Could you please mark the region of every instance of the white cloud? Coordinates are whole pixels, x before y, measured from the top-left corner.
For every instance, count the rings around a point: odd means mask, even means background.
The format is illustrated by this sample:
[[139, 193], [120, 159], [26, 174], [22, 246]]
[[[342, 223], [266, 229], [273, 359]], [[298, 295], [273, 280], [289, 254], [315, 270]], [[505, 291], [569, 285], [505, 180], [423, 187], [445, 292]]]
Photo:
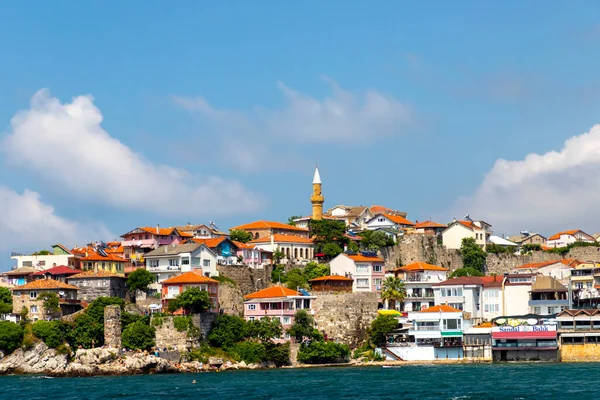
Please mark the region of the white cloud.
[[258, 107], [246, 113], [237, 111], [215, 109], [204, 97], [174, 97], [174, 101], [183, 108], [195, 111], [215, 126], [219, 133], [233, 134], [243, 138], [251, 137], [264, 143], [270, 139], [280, 139], [288, 141], [309, 143], [322, 142], [333, 142], [340, 144], [363, 142], [375, 137], [401, 134], [413, 121], [412, 113], [408, 106], [390, 95], [371, 90], [356, 94], [343, 89], [331, 79], [323, 78], [331, 85], [331, 96], [320, 99], [299, 92], [278, 81], [277, 87], [285, 97], [285, 106], [275, 109], [263, 109]]
[[593, 233], [600, 229], [600, 143], [600, 125], [596, 125], [588, 132], [571, 138], [565, 141], [564, 146], [559, 152], [553, 151], [543, 154], [529, 154], [521, 161], [497, 160], [491, 171], [487, 175], [474, 195], [459, 200], [453, 210], [462, 213], [470, 213], [471, 217], [483, 219], [493, 224], [496, 231], [514, 234], [523, 229], [535, 230], [548, 234], [567, 229], [586, 229]]
[[125, 209], [152, 212], [163, 215], [176, 216], [208, 216], [227, 215], [255, 210], [260, 202], [256, 195], [247, 191], [239, 182], [226, 180], [216, 176], [196, 176], [185, 170], [162, 164], [157, 164], [145, 159], [105, 131], [101, 125], [103, 117], [100, 111], [94, 104], [92, 96], [77, 96], [69, 103], [62, 103], [56, 98], [51, 98], [47, 90], [41, 90], [32, 98], [31, 109], [18, 113], [11, 121], [12, 130], [3, 142], [3, 152], [11, 164], [25, 167], [61, 185], [71, 193], [89, 200]]
[[0, 215], [0, 251], [35, 251], [41, 249], [48, 249], [50, 245], [60, 242], [66, 245], [82, 244], [94, 240], [103, 240], [110, 239], [114, 236], [102, 225], [92, 226], [85, 226], [56, 215], [53, 207], [41, 201], [40, 194], [26, 189], [21, 195], [4, 186], [0, 186], [0, 204], [2, 204], [2, 211]]

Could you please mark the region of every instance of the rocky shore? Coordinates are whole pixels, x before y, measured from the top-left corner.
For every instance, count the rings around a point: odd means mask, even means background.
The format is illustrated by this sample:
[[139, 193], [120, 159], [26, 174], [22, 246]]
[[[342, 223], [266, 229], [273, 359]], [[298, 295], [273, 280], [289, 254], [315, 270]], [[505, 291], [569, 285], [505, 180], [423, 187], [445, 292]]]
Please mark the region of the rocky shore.
[[151, 354], [137, 353], [120, 354], [118, 349], [107, 348], [79, 349], [72, 355], [58, 354], [55, 349], [48, 348], [42, 341], [27, 350], [19, 349], [0, 359], [0, 375], [13, 374], [39, 374], [56, 377], [79, 377], [113, 375], [128, 375], [162, 373], [191, 372], [203, 372], [219, 370], [244, 369], [275, 368], [275, 365], [264, 365], [224, 362], [219, 359], [211, 359], [209, 363], [205, 364], [198, 362], [175, 363]]

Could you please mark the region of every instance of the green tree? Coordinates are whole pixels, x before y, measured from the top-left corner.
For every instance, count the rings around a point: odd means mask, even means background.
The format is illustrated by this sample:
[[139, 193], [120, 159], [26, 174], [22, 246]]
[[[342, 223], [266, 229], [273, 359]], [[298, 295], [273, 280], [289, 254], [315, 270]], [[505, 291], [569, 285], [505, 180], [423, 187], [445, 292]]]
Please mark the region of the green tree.
[[322, 340], [322, 336], [319, 331], [315, 329], [314, 319], [305, 309], [301, 309], [296, 311], [294, 318], [294, 322], [292, 325], [287, 331], [288, 334], [293, 337], [299, 342], [305, 337], [312, 339]]
[[12, 294], [10, 290], [8, 288], [4, 287], [0, 287], [0, 314], [4, 314], [11, 313], [13, 309], [12, 298]]
[[461, 243], [461, 247], [460, 252], [463, 262], [463, 266], [466, 268], [472, 268], [484, 272], [485, 270], [485, 264], [487, 256], [485, 252], [476, 242], [474, 238], [463, 238]]
[[245, 243], [247, 243], [254, 239], [252, 235], [249, 231], [239, 230], [234, 229], [230, 231], [230, 240]]
[[2, 350], [7, 354], [11, 353], [21, 345], [23, 338], [24, 333], [23, 328], [19, 325], [9, 321], [0, 321], [0, 350]]
[[248, 331], [247, 322], [242, 318], [225, 314], [218, 316], [213, 324], [212, 329], [208, 337], [209, 343], [214, 346], [226, 349], [243, 340], [248, 336]]
[[355, 253], [359, 252], [360, 248], [358, 244], [353, 240], [351, 240], [348, 245], [348, 250]]
[[289, 217], [288, 220], [288, 225], [295, 226], [296, 226], [296, 222], [294, 220], [302, 218], [302, 216], [292, 215], [294, 216]]
[[248, 363], [258, 363], [266, 360], [267, 354], [266, 348], [264, 344], [255, 342], [246, 341], [234, 344], [229, 352], [234, 354], [238, 356], [237, 359], [241, 361], [242, 360]]
[[406, 291], [404, 283], [400, 278], [396, 277], [388, 276], [383, 282], [382, 286], [381, 295], [382, 300], [387, 300], [390, 308], [395, 309], [395, 302], [403, 303], [406, 297]]
[[398, 320], [394, 316], [388, 315], [378, 315], [378, 317], [372, 322], [368, 332], [371, 343], [375, 346], [380, 346], [384, 344], [385, 340], [386, 334], [392, 331], [397, 328], [398, 324]]
[[321, 277], [330, 275], [330, 267], [325, 264], [319, 264], [315, 262], [309, 262], [304, 269], [304, 275], [307, 280], [309, 280]]
[[348, 345], [333, 342], [313, 341], [309, 345], [301, 344], [298, 354], [298, 361], [307, 364], [341, 363], [349, 361], [350, 351]]
[[361, 246], [367, 250], [376, 251], [383, 247], [390, 245], [390, 238], [393, 245], [393, 239], [391, 239], [389, 235], [381, 231], [372, 231], [366, 230], [361, 233]]
[[42, 292], [38, 295], [37, 300], [41, 300], [43, 303], [43, 307], [46, 315], [51, 316], [49, 317], [54, 317], [60, 314], [61, 309], [60, 308], [60, 300], [57, 294], [52, 292], [46, 292]]
[[[70, 326], [70, 329], [66, 329], [66, 338], [72, 348], [76, 348], [80, 345], [84, 348], [92, 348], [92, 343], [96, 346], [102, 346], [104, 342], [104, 310], [107, 305], [119, 305], [123, 312], [125, 302], [121, 299], [116, 297], [99, 297], [90, 304], [83, 314], [80, 314]], [[128, 322], [135, 319], [128, 313], [122, 312], [121, 316], [122, 326], [124, 329]]]
[[251, 321], [247, 322], [248, 332], [248, 337], [260, 339], [263, 342], [271, 342], [275, 338], [280, 338], [283, 333], [283, 329], [280, 321], [281, 320], [267, 317], [264, 317], [259, 320]]
[[273, 263], [277, 265], [279, 265], [279, 264], [284, 257], [285, 259], [285, 255], [281, 249], [277, 248], [273, 253], [272, 257], [273, 259]]
[[299, 288], [307, 288], [307, 280], [302, 269], [296, 268], [291, 270], [285, 274], [285, 280], [286, 286], [290, 289], [296, 290]]
[[279, 366], [288, 365], [290, 362], [290, 343], [277, 344], [269, 342], [264, 343], [266, 354], [265, 361], [273, 362], [275, 365]]
[[271, 279], [273, 283], [284, 282], [285, 282], [285, 267], [282, 265], [277, 264], [273, 269], [271, 273]]
[[336, 254], [334, 256], [341, 253], [343, 246], [347, 244], [350, 240], [345, 236], [346, 230], [345, 222], [341, 221], [325, 219], [319, 220], [314, 220], [310, 219], [310, 235], [313, 239], [316, 247], [316, 251], [325, 253], [325, 246], [329, 244], [336, 244], [340, 251]]
[[466, 276], [484, 276], [484, 274], [480, 271], [476, 269], [469, 267], [465, 267], [457, 269], [450, 274], [449, 278], [452, 278]]
[[143, 268], [139, 268], [128, 275], [126, 283], [127, 287], [131, 292], [135, 293], [136, 290], [140, 290], [143, 291], [147, 290], [149, 285], [156, 281], [156, 277], [147, 270]]
[[155, 346], [155, 328], [139, 321], [129, 325], [123, 330], [122, 337], [122, 342], [125, 348], [135, 350], [139, 349], [142, 350], [149, 350]]
[[[178, 307], [175, 310], [182, 308], [188, 313], [202, 313], [208, 311], [213, 305], [212, 300], [208, 292], [197, 287], [192, 287], [185, 290], [174, 299], [169, 302], [169, 310], [173, 310], [173, 307]], [[175, 305], [171, 306], [172, 302]]]
[[340, 254], [344, 250], [336, 243], [332, 242], [324, 245], [323, 249], [323, 253], [328, 257], [332, 258], [335, 257]]
[[39, 320], [32, 325], [32, 331], [35, 336], [43, 340], [48, 347], [52, 348], [56, 348], [64, 343], [65, 339], [64, 328], [63, 324], [59, 321], [47, 321]]

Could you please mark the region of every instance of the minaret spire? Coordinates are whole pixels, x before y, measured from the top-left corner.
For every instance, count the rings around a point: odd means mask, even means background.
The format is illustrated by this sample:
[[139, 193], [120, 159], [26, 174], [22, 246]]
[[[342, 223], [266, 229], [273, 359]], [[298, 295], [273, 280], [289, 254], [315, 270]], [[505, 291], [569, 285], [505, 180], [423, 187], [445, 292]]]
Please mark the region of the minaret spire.
[[319, 172], [318, 168], [318, 164], [316, 164], [315, 172], [313, 180], [313, 192], [311, 197], [312, 209], [312, 219], [317, 220], [321, 220], [322, 218], [324, 198], [322, 194], [322, 183]]

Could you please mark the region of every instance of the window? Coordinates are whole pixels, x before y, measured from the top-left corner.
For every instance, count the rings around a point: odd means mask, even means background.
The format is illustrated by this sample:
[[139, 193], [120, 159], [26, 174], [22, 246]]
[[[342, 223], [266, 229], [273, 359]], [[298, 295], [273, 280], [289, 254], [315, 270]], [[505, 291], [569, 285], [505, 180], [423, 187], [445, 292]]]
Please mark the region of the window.
[[33, 305], [31, 306], [30, 307], [30, 313], [35, 314], [39, 313], [38, 312], [38, 310], [37, 306]]
[[448, 297], [453, 296], [458, 297], [463, 295], [462, 292], [462, 288], [444, 288], [446, 289], [441, 289], [441, 295], [444, 297]]
[[247, 319], [250, 321], [254, 321], [255, 319], [256, 318], [252, 316]]
[[382, 268], [384, 268], [380, 265], [373, 265], [373, 272], [382, 272]]
[[444, 329], [449, 330], [456, 330], [461, 329], [461, 320], [457, 319], [450, 319], [446, 320], [446, 318], [443, 322]]
[[156, 268], [159, 267], [159, 260], [150, 260], [150, 267]]
[[249, 304], [248, 306], [248, 310], [256, 310], [256, 304]]
[[291, 317], [287, 316], [284, 316], [283, 319], [283, 324], [290, 324], [291, 322]]
[[382, 279], [380, 278], [375, 278], [373, 281], [375, 286], [381, 286], [382, 284]]
[[33, 291], [31, 292], [30, 293], [30, 298], [32, 299], [36, 299], [37, 297], [37, 292]]
[[184, 258], [181, 260], [181, 264], [184, 265], [189, 265], [190, 263], [190, 259], [188, 258]]
[[45, 266], [46, 262], [45, 264], [45, 261], [41, 260], [43, 261], [39, 261], [38, 264], [40, 266]]
[[32, 267], [32, 261], [23, 261], [22, 264], [23, 267]]
[[106, 264], [107, 263], [103, 262], [101, 264], [102, 269], [105, 269], [106, 268]]
[[484, 292], [484, 297], [487, 298], [498, 298], [499, 296], [499, 290], [487, 290], [485, 291]]
[[178, 266], [178, 260], [176, 259], [169, 259], [169, 266], [174, 267], [174, 266]]
[[385, 222], [385, 218], [378, 218], [378, 222]]
[[484, 304], [484, 311], [490, 313], [499, 312], [499, 304]]
[[368, 273], [369, 271], [368, 265], [362, 264], [357, 264], [356, 267], [356, 273]]
[[463, 303], [451, 303], [448, 305], [459, 310], [463, 311]]
[[204, 260], [203, 261], [203, 266], [206, 267], [210, 267], [211, 263], [210, 265], [210, 260], [206, 259]]
[[541, 314], [541, 307], [534, 307], [534, 314]]
[[369, 286], [369, 282], [368, 279], [358, 279], [357, 278], [356, 283], [357, 281], [356, 286], [360, 288], [364, 288]]
[[179, 286], [169, 286], [168, 289], [168, 293], [169, 297], [175, 297], [175, 296], [179, 295]]

